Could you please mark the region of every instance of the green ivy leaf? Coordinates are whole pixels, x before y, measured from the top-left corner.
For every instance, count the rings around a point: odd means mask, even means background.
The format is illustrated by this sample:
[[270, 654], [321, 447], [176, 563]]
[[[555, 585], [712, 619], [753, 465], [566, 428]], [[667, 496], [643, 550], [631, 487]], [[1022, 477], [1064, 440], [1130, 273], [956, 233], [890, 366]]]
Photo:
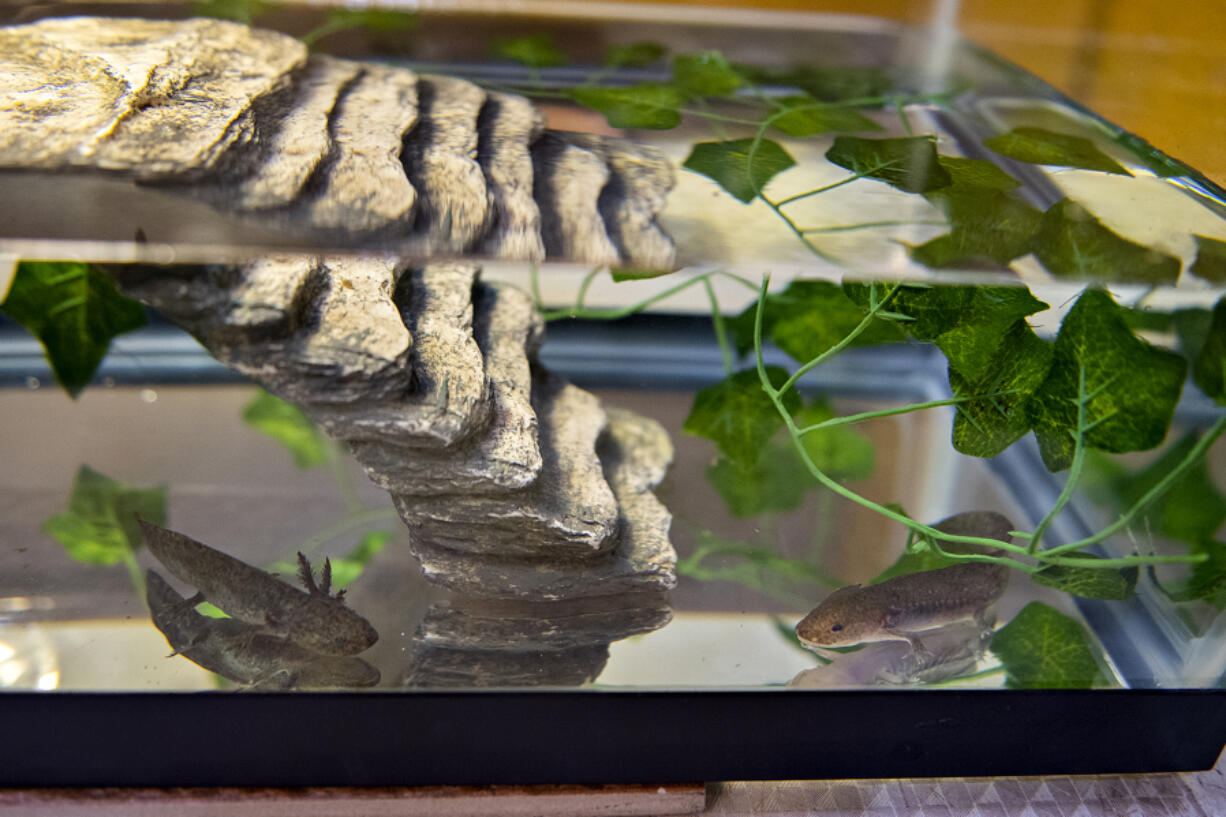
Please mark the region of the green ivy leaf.
[[709, 50], [695, 54], [679, 55], [674, 58], [672, 68], [673, 83], [689, 96], [698, 98], [730, 96], [744, 84], [744, 80], [718, 51]]
[[1060, 277], [1098, 278], [1119, 282], [1174, 283], [1180, 275], [1180, 260], [1130, 241], [1112, 232], [1081, 206], [1067, 199], [1062, 199], [1045, 211], [1033, 244], [1034, 254], [1050, 272]]
[[[1115, 569], [1057, 565], [1047, 565], [1030, 576], [1035, 583], [1057, 589], [1072, 595], [1087, 598], [1109, 600], [1123, 600], [1134, 596], [1139, 572], [1137, 566]], [[1066, 555], [1076, 555], [1082, 558], [1098, 558], [1090, 554], [1078, 553]]]
[[[1048, 308], [1047, 304], [1035, 298], [1025, 287], [1015, 286], [992, 287], [972, 286], [909, 286], [898, 288], [887, 305], [889, 311], [910, 318], [901, 325], [915, 339], [935, 343], [945, 354], [953, 368], [964, 377], [980, 379], [988, 374], [1009, 330], [1022, 318]], [[844, 290], [857, 302], [867, 304], [864, 287], [852, 289], [845, 285]]]
[[[802, 437], [802, 445], [812, 461], [823, 473], [838, 481], [864, 479], [872, 475], [875, 467], [875, 448], [868, 437], [844, 424], [810, 432]], [[819, 400], [805, 407], [795, 415], [796, 424], [802, 428], [832, 419], [836, 416], [827, 402]], [[805, 480], [811, 479], [805, 470]]]
[[939, 155], [938, 160], [940, 164], [950, 175], [952, 181], [948, 191], [993, 191], [1008, 192], [1020, 186], [1020, 182], [989, 160]]
[[952, 432], [952, 442], [955, 450], [965, 455], [989, 458], [999, 455], [1032, 428], [1027, 404], [1031, 396], [1044, 381], [1050, 366], [1053, 352], [1052, 344], [1038, 337], [1024, 321], [1018, 321], [1004, 334], [990, 365], [977, 379], [962, 376], [951, 364], [948, 377], [954, 397], [971, 398], [957, 406]]
[[1212, 320], [1204, 340], [1193, 360], [1192, 375], [1194, 383], [1208, 396], [1219, 404], [1226, 405], [1226, 297], [1222, 297], [1216, 305], [1212, 314]]
[[[778, 347], [800, 363], [805, 363], [826, 351], [840, 341], [863, 320], [866, 310], [848, 297], [840, 286], [829, 282], [796, 279], [783, 292], [767, 295], [763, 317], [763, 333], [771, 338]], [[756, 303], [728, 322], [738, 353], [743, 355], [752, 350]], [[893, 324], [884, 320], [875, 320], [852, 344], [863, 345], [902, 341], [905, 335]]]
[[1193, 549], [1192, 553], [1204, 553], [1208, 560], [1195, 564], [1189, 578], [1173, 588], [1163, 588], [1163, 592], [1175, 602], [1204, 601], [1220, 609], [1226, 609], [1226, 543], [1209, 540]]
[[146, 320], [144, 307], [119, 293], [110, 278], [91, 265], [78, 262], [21, 262], [0, 311], [23, 326], [40, 341], [57, 381], [74, 399], [88, 383], [108, 351], [112, 337], [142, 327]]
[[386, 544], [395, 537], [391, 530], [367, 531], [356, 546], [341, 558], [331, 560], [332, 570], [332, 587], [334, 592], [348, 587], [365, 569], [370, 560], [382, 550]]
[[853, 108], [842, 106], [826, 106], [806, 96], [788, 96], [774, 101], [779, 108], [771, 117], [773, 126], [789, 136], [796, 138], [803, 138], [828, 132], [882, 131], [881, 126]]
[[244, 409], [243, 420], [252, 427], [272, 437], [289, 450], [299, 468], [308, 468], [326, 463], [330, 455], [327, 443], [311, 422], [297, 407], [266, 392], [261, 391]]
[[226, 618], [230, 618], [230, 616], [210, 602], [202, 602], [194, 608], [196, 612], [207, 617], [219, 619]]
[[737, 518], [750, 518], [766, 512], [793, 510], [799, 506], [805, 491], [813, 481], [790, 445], [771, 443], [762, 448], [760, 457], [751, 466], [726, 458], [721, 458], [706, 470], [706, 477], [722, 497], [730, 513]]
[[1199, 235], [1194, 235], [1197, 245], [1197, 254], [1194, 262], [1189, 269], [1191, 273], [1205, 280], [1215, 283], [1221, 283], [1226, 282], [1226, 241]]
[[613, 282], [618, 283], [628, 281], [648, 280], [668, 275], [675, 271], [670, 269], [645, 269], [625, 267], [614, 267], [610, 269], [610, 274]]
[[[712, 440], [727, 457], [744, 466], [755, 464], [763, 447], [782, 426], [783, 421], [769, 397], [762, 388], [756, 369], [747, 369], [697, 393], [692, 408], [683, 425], [684, 432]], [[777, 388], [787, 380], [789, 374], [782, 367], [770, 366], [766, 370], [769, 381]], [[790, 389], [783, 397], [784, 407], [792, 414], [800, 409], [800, 398]]]
[[1147, 331], [1164, 333], [1175, 331], [1175, 313], [1160, 311], [1148, 308], [1121, 307], [1121, 314], [1129, 328], [1136, 332]]
[[1161, 443], [1169, 426], [1186, 374], [1186, 362], [1177, 354], [1151, 346], [1132, 333], [1112, 297], [1101, 289], [1086, 289], [1065, 317], [1054, 345], [1052, 364], [1044, 381], [1027, 404], [1045, 465], [1054, 472], [1066, 468], [1071, 463], [1078, 424], [1079, 377], [1084, 367], [1086, 392], [1090, 397], [1086, 405], [1086, 422], [1091, 426], [1084, 436], [1087, 446], [1116, 453], [1149, 449]]
[[876, 139], [839, 135], [825, 155], [829, 161], [858, 175], [883, 181], [900, 190], [913, 193], [925, 193], [949, 186], [953, 178], [938, 160], [936, 136], [924, 136]]
[[1088, 632], [1080, 622], [1040, 602], [1031, 602], [992, 637], [991, 649], [1004, 665], [1007, 687], [1017, 689], [1059, 688], [1063, 689], [1090, 688], [1104, 681]]
[[1126, 132], [1122, 132], [1115, 135], [1112, 141], [1124, 147], [1138, 159], [1159, 178], [1167, 178], [1192, 175], [1194, 171], [1186, 165], [1160, 152], [1142, 138]]
[[997, 153], [1021, 161], [1034, 164], [1063, 166], [1094, 170], [1123, 175], [1131, 175], [1128, 171], [1101, 151], [1088, 139], [1035, 127], [1018, 127], [1009, 132], [984, 140], [984, 146]]
[[[1010, 336], [1010, 330], [1025, 317], [1048, 308], [1048, 304], [1038, 300], [1024, 287], [971, 287], [964, 308], [952, 323], [932, 339], [946, 356], [952, 368], [964, 377], [979, 380], [990, 376], [998, 364], [999, 353]], [[943, 286], [929, 291], [938, 300], [945, 290]]]
[[656, 83], [641, 83], [627, 86], [589, 87], [572, 88], [567, 91], [569, 97], [580, 104], [602, 113], [610, 126], [615, 128], [664, 130], [676, 127], [681, 121], [679, 110], [684, 102], [682, 94], [673, 86]]
[[840, 102], [878, 97], [890, 91], [894, 85], [892, 79], [879, 69], [870, 67], [844, 66], [833, 67], [803, 66], [784, 71], [774, 71], [746, 65], [736, 64], [735, 69], [750, 82], [759, 85], [779, 85], [797, 88], [824, 102]]
[[942, 268], [968, 264], [980, 266], [986, 261], [1001, 267], [1029, 252], [1034, 237], [1038, 230], [1042, 216], [1039, 211], [1012, 195], [994, 190], [955, 190], [948, 188], [949, 192], [939, 191], [930, 195], [930, 199], [945, 211], [952, 231], [911, 249], [910, 254], [913, 259], [931, 268]]
[[607, 49], [604, 59], [604, 65], [610, 68], [633, 67], [645, 67], [662, 59], [667, 53], [667, 48], [659, 43], [651, 41], [643, 41], [627, 44], [615, 44]]
[[539, 33], [528, 36], [496, 38], [491, 45], [491, 52], [495, 56], [514, 61], [535, 69], [565, 65], [567, 60], [549, 34]]
[[125, 555], [138, 549], [144, 542], [136, 517], [161, 525], [166, 523], [167, 487], [163, 486], [152, 488], [139, 488], [117, 481], [82, 464], [77, 472], [66, 512], [52, 516], [44, 524], [44, 531], [58, 541], [73, 559], [90, 564], [111, 565], [124, 561]]
[[782, 147], [772, 140], [764, 139], [757, 142], [751, 138], [730, 141], [697, 143], [683, 164], [685, 168], [709, 177], [743, 203], [751, 202], [775, 175], [795, 165], [795, 161]]

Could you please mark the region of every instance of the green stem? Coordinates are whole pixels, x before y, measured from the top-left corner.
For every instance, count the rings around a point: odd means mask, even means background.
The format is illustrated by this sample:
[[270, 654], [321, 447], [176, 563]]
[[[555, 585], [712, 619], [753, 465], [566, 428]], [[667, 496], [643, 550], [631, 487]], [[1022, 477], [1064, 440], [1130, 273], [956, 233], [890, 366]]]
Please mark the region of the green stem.
[[799, 429], [798, 434], [803, 436], [815, 431], [836, 426], [859, 422], [866, 420], [897, 415], [932, 408], [955, 405], [973, 400], [982, 399], [987, 396], [974, 396], [972, 397], [958, 397], [915, 404], [911, 404], [896, 408], [864, 412], [851, 415], [839, 416]]
[[805, 246], [816, 256], [829, 263], [836, 264], [840, 263], [837, 259], [820, 249], [811, 241], [807, 237], [795, 222], [783, 212], [780, 205], [759, 192], [757, 197], [765, 203], [782, 219]]
[[357, 492], [356, 487], [347, 466], [347, 459], [342, 454], [337, 445], [332, 444], [327, 446], [327, 464], [329, 471], [347, 509], [350, 514], [360, 511], [364, 506]]
[[315, 43], [324, 38], [338, 32], [353, 28], [360, 27], [361, 23], [337, 19], [333, 19], [325, 22], [319, 26], [303, 35], [299, 40], [310, 50]]
[[908, 226], [945, 226], [948, 222], [927, 220], [928, 221], [885, 221], [867, 222], [848, 225], [839, 225], [826, 227], [804, 228], [801, 231], [807, 234], [814, 233], [835, 233], [883, 227]]
[[577, 311], [583, 311], [587, 293], [595, 277], [602, 269], [598, 267], [590, 271], [582, 281], [577, 294], [575, 307]]
[[531, 294], [537, 309], [542, 311], [544, 304], [541, 294], [539, 279], [539, 270], [538, 265], [534, 264], [529, 267], [529, 274]]
[[[776, 207], [782, 207], [797, 201], [833, 190], [865, 177], [860, 174], [856, 174], [834, 183], [812, 190], [785, 198], [775, 203]], [[813, 232], [814, 230], [805, 229], [800, 232]]]
[[322, 528], [299, 544], [298, 550], [309, 556], [313, 554], [320, 546], [351, 530], [369, 525], [375, 522], [388, 521], [399, 518], [393, 508], [370, 508], [348, 514], [340, 519]]
[[1065, 552], [1077, 550], [1101, 542], [1125, 527], [1154, 501], [1168, 490], [1172, 484], [1205, 455], [1208, 449], [1226, 429], [1226, 414], [1223, 414], [1180, 462], [1148, 491], [1126, 512], [1117, 520], [1092, 536], [1043, 551], [1041, 555], [1055, 556]]
[[542, 312], [543, 319], [547, 322], [564, 318], [606, 319], [616, 319], [637, 313], [658, 302], [666, 299], [710, 277], [714, 272], [704, 273], [628, 307], [600, 309], [585, 309], [567, 308]]
[[902, 124], [905, 133], [907, 137], [913, 137], [914, 133], [908, 116], [906, 112], [906, 102], [901, 98], [894, 99], [894, 106]]
[[725, 374], [729, 376], [733, 373], [734, 361], [732, 352], [727, 335], [726, 327], [716, 294], [709, 278], [705, 278], [703, 282], [710, 305], [714, 332], [720, 349]]
[[1134, 556], [1114, 558], [1076, 557], [1053, 556], [1050, 551], [1042, 551], [1035, 556], [1043, 563], [1076, 567], [1101, 568], [1117, 568], [1161, 564], [1196, 564], [1208, 560], [1208, 554], [1202, 553], [1183, 556]]
[[1085, 381], [1086, 369], [1083, 362], [1079, 367], [1079, 379], [1077, 405], [1077, 430], [1075, 436], [1075, 446], [1073, 459], [1064, 485], [1055, 503], [1039, 523], [1030, 539], [1028, 550], [1032, 555], [1037, 552], [1042, 539], [1047, 530], [1071, 499], [1082, 470], [1085, 455], [1086, 407], [1088, 400]]
[[[890, 299], [896, 291], [900, 288], [901, 284], [895, 284], [881, 301], [873, 303], [863, 319], [839, 342], [803, 365], [779, 388], [778, 393], [783, 394], [793, 387], [799, 379], [813, 369], [821, 365], [848, 346], [861, 334], [865, 331], [876, 317], [878, 312]], [[760, 296], [758, 313], [762, 313], [763, 302]], [[871, 285], [875, 293], [876, 284]], [[755, 344], [761, 339], [756, 337]]]
[[[902, 524], [919, 533], [944, 541], [974, 544], [990, 548], [1009, 550], [1025, 555], [1027, 551], [1023, 548], [993, 539], [949, 534], [918, 522], [857, 494], [831, 478], [817, 467], [805, 449], [793, 419], [781, 400], [785, 388], [775, 389], [769, 380], [763, 356], [762, 331], [765, 298], [769, 282], [768, 274], [760, 286], [754, 324], [754, 342], [755, 362], [761, 386], [783, 420], [796, 451], [809, 473], [823, 485], [841, 496]], [[956, 554], [960, 558], [976, 558], [980, 554]], [[1029, 567], [1020, 564], [1013, 565], [1025, 570]], [[1001, 561], [992, 557], [983, 557], [990, 561]]]

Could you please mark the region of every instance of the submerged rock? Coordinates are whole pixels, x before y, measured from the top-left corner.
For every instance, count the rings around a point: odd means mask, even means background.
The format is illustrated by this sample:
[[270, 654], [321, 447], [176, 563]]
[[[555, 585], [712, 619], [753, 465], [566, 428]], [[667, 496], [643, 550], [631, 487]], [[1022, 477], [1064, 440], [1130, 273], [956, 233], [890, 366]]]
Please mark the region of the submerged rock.
[[527, 557], [541, 561], [582, 559], [605, 551], [614, 543], [617, 526], [617, 504], [595, 453], [596, 440], [605, 424], [605, 412], [594, 396], [554, 376], [542, 375], [533, 384], [533, 404], [538, 416], [542, 465], [538, 479], [521, 491], [495, 497], [460, 494], [439, 497], [393, 496], [395, 504], [411, 534], [412, 548], [442, 548], [453, 552], [495, 555], [500, 558]]
[[220, 360], [299, 406], [332, 436], [348, 444], [375, 483], [389, 490], [411, 535], [410, 546], [431, 581], [473, 596], [542, 601], [668, 590], [675, 585], [675, 553], [669, 541], [670, 514], [652, 493], [672, 459], [671, 442], [657, 422], [605, 406], [593, 395], [544, 370], [534, 359], [543, 335], [542, 319], [528, 295], [504, 284], [482, 284], [475, 264], [446, 263], [405, 270], [393, 258], [276, 256], [241, 267], [176, 268], [119, 267], [113, 271], [123, 290], [160, 308], [195, 335]]
[[482, 352], [489, 393], [489, 421], [458, 448], [405, 450], [384, 444], [354, 443], [350, 447], [374, 483], [394, 494], [421, 496], [456, 494], [495, 494], [523, 489], [535, 480], [542, 466], [536, 414], [531, 405], [531, 372], [528, 359], [536, 354], [543, 332], [543, 323], [529, 297], [513, 287], [497, 284], [479, 284], [474, 291], [474, 339]]
[[[582, 559], [546, 559], [512, 555], [517, 551], [510, 547], [478, 559], [471, 557], [472, 548], [454, 549], [421, 536], [414, 536], [410, 545], [421, 562], [427, 578], [461, 593], [521, 600], [556, 600], [644, 591], [657, 592], [674, 589], [676, 555], [669, 539], [671, 515], [649, 490], [662, 479], [674, 452], [666, 432], [654, 421], [623, 410], [611, 410], [609, 425], [597, 445], [604, 475], [617, 503], [617, 537], [608, 551]], [[531, 539], [518, 549], [531, 555]]]
[[608, 599], [545, 603], [521, 602], [494, 602], [463, 597], [431, 607], [409, 641], [410, 662], [403, 685], [414, 687], [565, 686], [593, 682], [607, 663], [609, 643], [661, 628], [671, 620], [671, 610], [662, 594], [641, 594]]

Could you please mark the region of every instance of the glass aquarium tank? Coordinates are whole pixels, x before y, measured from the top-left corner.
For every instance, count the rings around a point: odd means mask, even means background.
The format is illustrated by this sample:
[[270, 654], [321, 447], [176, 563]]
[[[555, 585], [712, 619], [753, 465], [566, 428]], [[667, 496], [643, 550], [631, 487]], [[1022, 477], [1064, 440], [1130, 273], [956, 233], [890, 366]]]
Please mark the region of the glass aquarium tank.
[[0, 471], [0, 716], [7, 725], [0, 785], [399, 785], [1162, 771], [1211, 767], [1226, 736], [1226, 299], [1226, 194], [1215, 183], [953, 32], [939, 7], [907, 20], [613, 4], [455, 3], [331, 7], [211, 2], [18, 4], [0, 17]]

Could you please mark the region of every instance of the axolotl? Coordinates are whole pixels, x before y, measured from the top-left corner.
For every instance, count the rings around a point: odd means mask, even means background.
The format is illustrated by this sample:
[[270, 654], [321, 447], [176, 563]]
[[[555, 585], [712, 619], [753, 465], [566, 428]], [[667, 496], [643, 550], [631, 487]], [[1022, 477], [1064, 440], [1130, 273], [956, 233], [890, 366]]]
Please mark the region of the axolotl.
[[[970, 620], [986, 631], [994, 625], [992, 606], [1003, 594], [1007, 584], [1008, 568], [995, 563], [974, 561], [895, 577], [874, 586], [851, 585], [836, 590], [798, 623], [795, 630], [798, 638], [806, 646], [820, 653], [827, 649], [890, 640], [908, 641], [916, 652], [926, 652], [919, 633]], [[1000, 514], [977, 512], [952, 517], [933, 526], [947, 532], [1007, 540], [1012, 525]], [[951, 551], [994, 553], [986, 548], [946, 546]]]
[[331, 689], [375, 686], [381, 675], [376, 668], [357, 657], [320, 655], [279, 637], [263, 633], [258, 626], [244, 623], [232, 618], [210, 618], [197, 613], [189, 599], [182, 598], [155, 570], [146, 572], [146, 597], [154, 625], [163, 633], [176, 655], [181, 655], [208, 670], [252, 689]]
[[368, 621], [345, 605], [342, 591], [334, 596], [330, 592], [330, 569], [325, 565], [323, 587], [315, 584], [308, 561], [299, 553], [300, 576], [307, 590], [300, 590], [263, 571], [186, 536], [139, 519], [141, 529], [150, 551], [175, 577], [197, 588], [197, 596], [185, 603], [192, 606], [206, 600], [241, 622], [259, 626], [268, 634], [280, 636], [293, 643], [319, 654], [335, 656], [351, 655], [365, 650], [376, 642], [378, 634]]

